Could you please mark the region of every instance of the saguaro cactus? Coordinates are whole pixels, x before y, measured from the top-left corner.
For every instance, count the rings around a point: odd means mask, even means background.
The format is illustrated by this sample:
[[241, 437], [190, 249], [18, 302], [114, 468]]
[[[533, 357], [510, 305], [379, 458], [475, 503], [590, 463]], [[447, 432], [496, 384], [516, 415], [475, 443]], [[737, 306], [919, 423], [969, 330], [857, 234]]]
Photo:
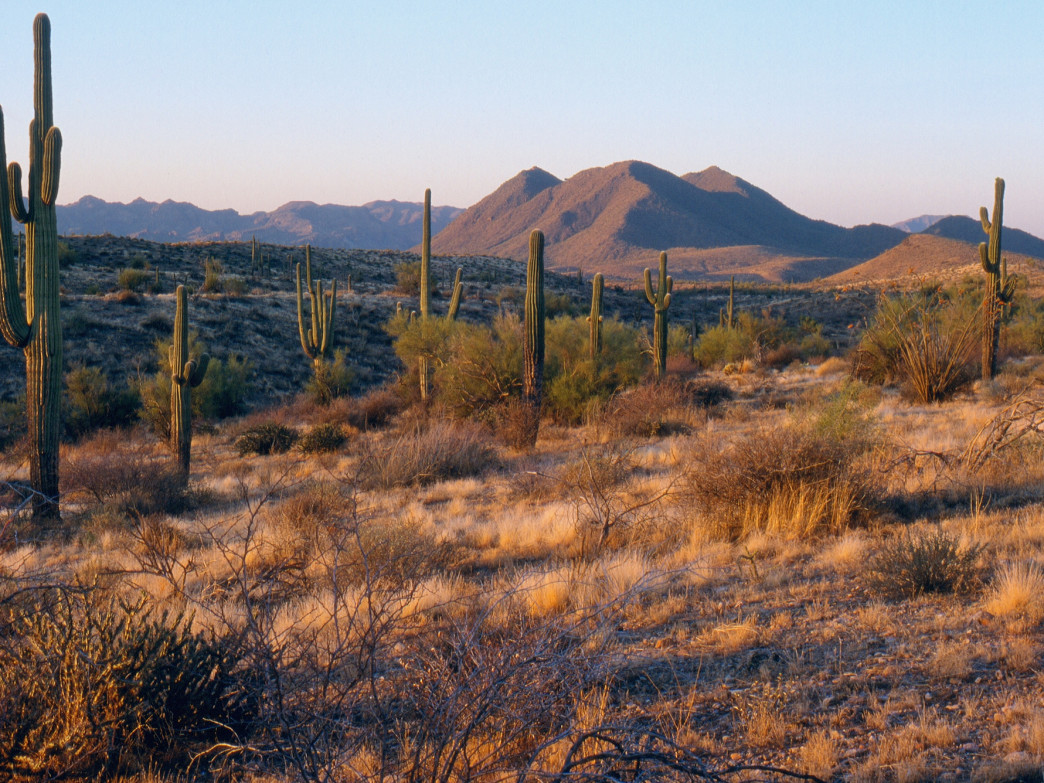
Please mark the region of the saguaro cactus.
[[18, 283], [18, 261], [9, 219], [0, 220], [0, 332], [10, 345], [22, 348], [26, 359], [27, 407], [33, 516], [39, 519], [59, 517], [59, 427], [62, 374], [62, 341], [59, 305], [58, 239], [55, 206], [59, 180], [62, 134], [53, 124], [50, 42], [50, 22], [44, 13], [34, 19], [34, 118], [30, 124], [28, 203], [22, 198], [21, 167], [16, 162], [7, 167], [2, 111], [0, 115], [0, 167], [7, 170], [6, 179], [0, 172], [0, 199], [10, 210], [15, 219], [26, 226], [25, 273], [25, 304], [21, 300]]
[[317, 280], [312, 284], [310, 246], [306, 246], [306, 281], [308, 297], [310, 301], [310, 319], [306, 319], [304, 312], [304, 299], [302, 290], [301, 267], [299, 262], [296, 267], [297, 295], [297, 309], [300, 341], [305, 354], [312, 360], [315, 374], [318, 378], [323, 373], [323, 364], [331, 349], [336, 305], [336, 280], [332, 280], [330, 293], [324, 295], [322, 282]]
[[726, 325], [729, 330], [733, 329], [735, 325], [734, 318], [734, 305], [735, 283], [735, 277], [730, 275], [729, 294], [726, 312]]
[[209, 362], [209, 355], [203, 353], [197, 361], [190, 360], [188, 350], [187, 296], [183, 285], [178, 285], [176, 291], [176, 310], [174, 326], [173, 342], [169, 350], [171, 369], [171, 420], [170, 443], [177, 460], [179, 471], [184, 480], [189, 474], [191, 454], [191, 389], [196, 387], [203, 381]]
[[543, 278], [544, 274], [544, 235], [540, 230], [533, 230], [530, 236], [529, 255], [527, 270], [524, 321], [523, 362], [523, 402], [527, 414], [525, 440], [530, 448], [535, 445], [539, 428], [539, 420], [542, 397], [545, 345], [545, 303]]
[[658, 289], [654, 292], [651, 281], [651, 273], [649, 267], [644, 270], [645, 293], [649, 302], [654, 308], [654, 336], [653, 340], [654, 360], [654, 372], [657, 379], [663, 378], [666, 372], [668, 321], [667, 312], [670, 304], [673, 281], [666, 271], [667, 265], [667, 252], [661, 252], [659, 258]]
[[590, 326], [590, 332], [589, 353], [592, 360], [596, 359], [602, 350], [602, 307], [604, 280], [602, 273], [595, 273], [592, 284], [592, 301], [590, 314], [587, 319]]
[[459, 311], [462, 295], [463, 286], [462, 283], [462, 268], [458, 267], [456, 271], [450, 303], [447, 312], [447, 320], [451, 321], [456, 320]]
[[983, 307], [982, 360], [981, 375], [983, 380], [992, 379], [996, 372], [997, 354], [1002, 308], [1012, 302], [1017, 278], [1007, 276], [1006, 261], [1001, 254], [1001, 238], [1003, 209], [1004, 179], [995, 178], [995, 198], [992, 221], [986, 207], [980, 207], [980, 219], [983, 230], [989, 237], [988, 243], [980, 243], [979, 252], [982, 266], [987, 275]]
[[[419, 299], [420, 321], [427, 321], [431, 314], [431, 188], [425, 190], [423, 212]], [[457, 268], [451, 299], [447, 315], [447, 320], [455, 320], [458, 314], [462, 292], [462, 268]], [[420, 390], [422, 399], [427, 399], [429, 390], [430, 373], [428, 357], [421, 355], [418, 360]]]

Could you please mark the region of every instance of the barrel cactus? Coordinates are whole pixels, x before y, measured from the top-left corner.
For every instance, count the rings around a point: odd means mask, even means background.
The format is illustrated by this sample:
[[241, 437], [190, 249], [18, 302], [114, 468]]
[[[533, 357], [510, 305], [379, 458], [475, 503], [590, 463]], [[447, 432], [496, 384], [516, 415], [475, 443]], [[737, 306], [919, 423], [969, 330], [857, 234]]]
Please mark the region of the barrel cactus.
[[666, 370], [668, 327], [668, 319], [667, 312], [670, 305], [673, 282], [672, 278], [667, 275], [667, 252], [661, 252], [659, 258], [659, 272], [657, 288], [654, 293], [649, 267], [644, 270], [645, 293], [649, 302], [654, 308], [654, 333], [653, 344], [655, 377], [659, 379], [664, 377]]
[[187, 313], [187, 296], [183, 285], [178, 285], [176, 291], [176, 310], [172, 345], [169, 350], [171, 369], [171, 419], [170, 438], [171, 448], [176, 456], [179, 472], [184, 479], [188, 478], [191, 456], [191, 389], [199, 386], [205, 375], [209, 362], [209, 356], [203, 353], [198, 360], [189, 360]]
[[58, 237], [55, 205], [59, 182], [62, 136], [53, 123], [50, 37], [50, 21], [44, 13], [34, 19], [34, 118], [31, 123], [27, 201], [23, 198], [21, 168], [16, 162], [7, 167], [2, 111], [0, 115], [0, 168], [7, 170], [6, 178], [0, 172], [0, 202], [8, 206], [15, 219], [26, 226], [24, 306], [19, 293], [18, 255], [9, 219], [0, 220], [0, 332], [10, 345], [23, 349], [26, 363], [27, 413], [33, 516], [38, 519], [59, 518], [59, 438], [63, 348], [59, 307]]

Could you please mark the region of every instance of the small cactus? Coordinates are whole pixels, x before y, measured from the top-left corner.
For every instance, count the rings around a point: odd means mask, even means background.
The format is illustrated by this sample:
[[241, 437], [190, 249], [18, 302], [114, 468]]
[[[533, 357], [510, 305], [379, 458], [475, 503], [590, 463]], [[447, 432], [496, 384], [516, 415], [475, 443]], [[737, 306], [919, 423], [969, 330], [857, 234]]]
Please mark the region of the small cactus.
[[1016, 276], [1007, 276], [1006, 261], [1001, 252], [1001, 237], [1003, 213], [1004, 180], [998, 177], [995, 181], [995, 198], [992, 221], [986, 207], [980, 207], [980, 219], [983, 230], [989, 237], [988, 243], [980, 243], [979, 252], [981, 263], [987, 277], [984, 295], [981, 376], [983, 380], [993, 379], [997, 368], [997, 356], [1002, 310], [1012, 302], [1017, 282]]
[[169, 350], [171, 370], [171, 417], [170, 440], [171, 448], [176, 457], [180, 474], [186, 481], [189, 474], [191, 454], [191, 389], [196, 387], [203, 381], [209, 362], [209, 356], [204, 353], [195, 361], [188, 359], [187, 295], [183, 285], [178, 285], [176, 291], [176, 309], [173, 342]]
[[602, 310], [604, 279], [602, 273], [595, 273], [592, 283], [592, 301], [590, 314], [587, 319], [590, 326], [590, 332], [589, 353], [592, 360], [596, 359], [600, 354], [602, 349], [602, 325], [603, 321]]
[[544, 235], [540, 230], [533, 230], [530, 236], [529, 257], [527, 269], [524, 318], [523, 367], [523, 402], [527, 414], [525, 443], [531, 448], [535, 445], [539, 428], [539, 420], [542, 396], [545, 347], [545, 315], [543, 278], [544, 274]]
[[645, 293], [649, 302], [654, 308], [654, 332], [653, 345], [655, 378], [662, 379], [666, 373], [668, 322], [667, 312], [670, 305], [673, 282], [672, 278], [667, 275], [667, 252], [661, 252], [659, 258], [659, 270], [657, 290], [654, 292], [651, 281], [651, 273], [649, 267], [644, 270]]

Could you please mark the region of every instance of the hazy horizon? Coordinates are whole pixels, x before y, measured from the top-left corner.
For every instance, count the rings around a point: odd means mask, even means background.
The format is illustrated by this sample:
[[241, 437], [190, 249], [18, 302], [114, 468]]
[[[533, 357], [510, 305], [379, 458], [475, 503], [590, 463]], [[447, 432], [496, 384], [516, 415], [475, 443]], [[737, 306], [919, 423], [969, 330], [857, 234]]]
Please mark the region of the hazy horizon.
[[8, 160], [24, 163], [32, 96], [32, 18], [39, 9], [51, 16], [56, 123], [64, 134], [61, 205], [90, 194], [108, 201], [188, 201], [205, 208], [268, 212], [292, 200], [353, 205], [382, 200], [419, 201], [430, 186], [435, 204], [469, 207], [520, 171], [536, 165], [564, 179], [584, 169], [636, 158], [681, 175], [717, 164], [810, 217], [848, 226], [868, 222], [891, 224], [925, 214], [975, 215], [980, 205], [992, 206], [993, 177], [1006, 178], [1005, 224], [1044, 236], [1044, 169], [1036, 145], [1044, 111], [1044, 59], [1036, 53], [1044, 6], [1019, 1], [992, 8], [970, 3], [879, 3], [870, 8], [815, 1], [790, 9], [769, 1], [719, 5], [703, 2], [478, 4], [391, 3], [337, 5], [227, 2], [214, 7], [192, 0], [162, 8], [112, 1], [90, 7], [66, 0], [7, 13], [0, 34], [0, 58]]

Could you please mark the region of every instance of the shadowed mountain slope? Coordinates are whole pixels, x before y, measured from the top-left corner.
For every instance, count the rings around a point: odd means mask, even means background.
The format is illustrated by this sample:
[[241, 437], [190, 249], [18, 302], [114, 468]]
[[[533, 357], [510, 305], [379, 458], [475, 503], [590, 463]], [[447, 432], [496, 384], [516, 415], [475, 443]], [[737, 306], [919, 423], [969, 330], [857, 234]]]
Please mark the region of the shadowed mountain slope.
[[[950, 216], [940, 220], [928, 228], [923, 233], [969, 243], [975, 246], [987, 240], [987, 236], [983, 230], [979, 220], [964, 216]], [[1004, 226], [1002, 234], [1002, 250], [1026, 255], [1038, 258], [1044, 258], [1044, 241], [1024, 231]]]
[[[376, 201], [360, 206], [321, 205], [305, 201], [290, 202], [273, 211], [242, 215], [234, 210], [205, 210], [190, 203], [169, 201], [158, 203], [137, 199], [129, 204], [111, 203], [89, 195], [74, 203], [56, 208], [60, 234], [87, 235], [109, 234], [165, 242], [203, 241], [244, 241], [254, 237], [265, 243], [292, 245], [309, 243], [330, 248], [405, 249], [416, 243], [421, 233], [423, 203], [391, 201]], [[443, 206], [432, 208], [433, 231], [439, 231], [461, 212], [460, 208]]]
[[[824, 263], [831, 269], [853, 265], [899, 243], [906, 236], [900, 230], [875, 224], [848, 229], [800, 215], [755, 186], [716, 167], [680, 177], [644, 162], [628, 161], [582, 171], [563, 182], [537, 167], [520, 173], [459, 216], [433, 240], [433, 251], [445, 254], [483, 253], [523, 259], [527, 251], [529, 232], [536, 227], [545, 231], [548, 266], [560, 268], [578, 267], [621, 276], [651, 264], [659, 250], [673, 251], [671, 272], [686, 277], [701, 277], [748, 264], [751, 258], [788, 259], [789, 279], [808, 279], [822, 273]], [[706, 255], [695, 251], [736, 248], [735, 259], [715, 252], [711, 270], [700, 259]], [[817, 273], [801, 271], [801, 260], [816, 261]], [[765, 278], [778, 279], [778, 271]]]

